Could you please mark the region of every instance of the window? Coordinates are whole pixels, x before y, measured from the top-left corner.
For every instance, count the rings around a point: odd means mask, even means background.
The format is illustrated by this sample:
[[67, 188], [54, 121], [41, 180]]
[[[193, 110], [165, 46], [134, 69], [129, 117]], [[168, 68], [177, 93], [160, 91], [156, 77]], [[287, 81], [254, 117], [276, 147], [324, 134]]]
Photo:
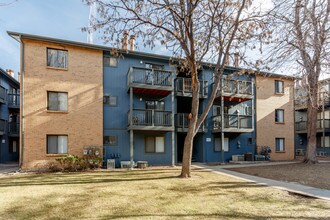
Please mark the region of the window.
[[254, 138], [248, 138], [248, 145], [253, 145], [254, 140], [252, 139]]
[[285, 139], [283, 138], [276, 138], [276, 152], [283, 152], [285, 149]]
[[110, 136], [104, 136], [104, 145], [116, 146], [118, 145], [117, 138], [118, 140], [117, 136], [113, 135], [108, 135]]
[[117, 106], [117, 96], [113, 96], [108, 95], [104, 96], [103, 101], [103, 103], [111, 106]]
[[68, 151], [67, 142], [68, 144], [68, 136], [66, 135], [60, 135], [62, 136], [56, 135], [47, 135], [47, 154], [66, 154]]
[[103, 62], [104, 62], [104, 66], [107, 67], [117, 67], [118, 63], [118, 62], [117, 58], [113, 57], [104, 57]]
[[325, 136], [324, 139], [322, 135], [321, 138], [321, 147], [330, 147], [330, 136]]
[[9, 152], [12, 153], [16, 153], [17, 151], [17, 141], [13, 140], [12, 142], [11, 140], [11, 146], [9, 148]]
[[146, 63], [146, 68], [148, 68], [156, 70], [164, 70], [165, 68], [165, 66], [163, 65], [151, 63]]
[[[221, 138], [214, 138], [214, 151], [219, 152], [222, 150], [221, 143], [222, 145], [221, 141]], [[229, 150], [229, 138], [224, 138], [224, 152], [228, 152]]]
[[68, 67], [68, 52], [67, 50], [63, 50], [47, 48], [47, 66], [50, 67], [60, 68], [67, 69]]
[[148, 153], [164, 153], [165, 151], [165, 138], [162, 136], [148, 136], [150, 137], [146, 137], [145, 142], [145, 152]]
[[48, 103], [47, 110], [58, 111], [68, 111], [68, 93], [64, 92], [48, 92]]
[[275, 92], [276, 94], [280, 94], [284, 93], [284, 83], [283, 81], [275, 80]]
[[275, 122], [278, 123], [284, 123], [284, 110], [282, 109], [276, 109], [275, 112]]

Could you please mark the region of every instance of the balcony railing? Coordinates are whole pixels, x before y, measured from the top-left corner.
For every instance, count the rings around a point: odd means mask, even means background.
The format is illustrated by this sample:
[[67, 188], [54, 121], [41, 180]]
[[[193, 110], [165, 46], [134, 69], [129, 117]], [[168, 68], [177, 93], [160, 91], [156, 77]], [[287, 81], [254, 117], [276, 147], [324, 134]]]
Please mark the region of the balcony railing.
[[[324, 129], [322, 128], [329, 129], [330, 127], [330, 119], [324, 119], [324, 127], [323, 124], [323, 119], [318, 119], [317, 122], [317, 129]], [[296, 127], [296, 131], [307, 131], [307, 121], [300, 121], [295, 123]]]
[[129, 111], [128, 116], [128, 125], [132, 127], [139, 127], [143, 128], [154, 127], [172, 127], [172, 113], [169, 111], [154, 110], [144, 109], [134, 109], [132, 115], [131, 122], [130, 119], [131, 114]]
[[18, 94], [8, 94], [8, 107], [15, 108], [19, 108], [20, 106], [20, 95]]
[[0, 134], [4, 134], [6, 127], [6, 121], [2, 119], [0, 119]]
[[173, 75], [171, 71], [161, 70], [152, 69], [148, 68], [136, 67], [132, 67], [129, 69], [128, 76], [128, 87], [132, 86], [136, 87], [151, 88], [155, 88], [167, 90], [171, 90], [172, 88], [172, 79]]
[[[253, 128], [252, 123], [253, 123], [251, 115], [245, 115], [229, 114], [225, 114], [224, 117], [224, 130], [228, 130], [228, 129], [232, 130], [236, 130], [238, 131], [244, 129], [251, 129]], [[223, 129], [221, 127], [221, 115], [217, 115], [219, 116], [213, 116], [212, 119], [212, 123], [213, 129], [214, 131]]]
[[[226, 96], [230, 95], [231, 96], [252, 96], [253, 94], [253, 87], [254, 83], [250, 81], [235, 80], [231, 80], [223, 79], [222, 84], [222, 95]], [[218, 95], [220, 95], [220, 91], [218, 91]]]
[[[177, 95], [182, 96], [191, 96], [192, 94], [192, 79], [190, 78], [177, 77], [175, 81], [175, 91]], [[206, 98], [208, 94], [208, 90], [207, 81], [200, 81], [200, 97]]]
[[[179, 113], [175, 115], [175, 126], [178, 131], [185, 132], [188, 130], [189, 124], [189, 119], [188, 117], [189, 113]], [[200, 126], [199, 131], [202, 132], [206, 130], [205, 122]]]
[[9, 122], [8, 125], [8, 131], [9, 135], [19, 135], [19, 129], [20, 125], [19, 127], [20, 124], [17, 122]]
[[4, 87], [0, 86], [0, 103], [4, 103], [6, 100], [6, 89]]

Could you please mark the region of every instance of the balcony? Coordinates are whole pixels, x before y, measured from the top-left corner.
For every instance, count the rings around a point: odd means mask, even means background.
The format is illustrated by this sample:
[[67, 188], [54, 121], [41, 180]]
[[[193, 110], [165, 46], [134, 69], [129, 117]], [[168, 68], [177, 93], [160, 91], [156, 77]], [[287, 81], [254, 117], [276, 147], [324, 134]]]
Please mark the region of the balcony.
[[[253, 93], [254, 84], [252, 81], [232, 80], [223, 79], [222, 84], [222, 96], [227, 97], [226, 99], [235, 101], [239, 101], [239, 102], [248, 100], [249, 99], [253, 99], [254, 91]], [[217, 93], [218, 98], [221, 97], [221, 92], [219, 88], [218, 95]]]
[[[175, 115], [175, 123], [176, 131], [179, 132], [186, 132], [188, 131], [189, 121], [188, 117], [189, 113], [179, 113]], [[199, 132], [204, 132], [208, 131], [206, 129], [205, 121], [200, 127], [198, 131]]]
[[130, 67], [127, 76], [127, 88], [133, 88], [134, 93], [138, 94], [159, 95], [165, 95], [163, 96], [169, 95], [172, 90], [173, 80], [173, 74], [171, 71], [151, 69], [149, 68], [134, 67]]
[[[223, 132], [252, 132], [253, 130], [253, 125], [252, 116], [250, 115], [245, 115], [229, 114], [225, 114], [224, 117], [224, 125]], [[219, 116], [213, 116], [212, 119], [212, 128], [213, 132], [221, 132], [221, 115], [217, 115]]]
[[[179, 77], [175, 79], [175, 92], [177, 96], [190, 97], [192, 97], [192, 82], [191, 78], [187, 78]], [[200, 98], [207, 98], [208, 94], [208, 86], [207, 81], [200, 81]]]
[[8, 108], [10, 108], [19, 109], [20, 107], [20, 95], [18, 94], [8, 94]]
[[172, 125], [172, 112], [170, 111], [153, 110], [149, 109], [133, 109], [132, 115], [129, 111], [128, 114], [128, 129], [131, 130], [149, 130], [168, 131], [173, 131], [174, 129]]
[[[325, 129], [330, 129], [330, 119], [324, 119], [324, 126], [323, 125], [323, 119], [318, 119], [317, 122], [317, 132], [321, 132], [323, 131], [323, 127]], [[296, 122], [295, 124], [296, 132], [299, 133], [307, 133], [307, 121], [299, 121], [301, 122]]]
[[0, 119], [0, 135], [3, 135], [5, 133], [6, 127], [6, 121], [2, 119]]
[[17, 137], [19, 136], [19, 132], [20, 124], [17, 122], [9, 122], [8, 125], [8, 135], [13, 137]]
[[6, 89], [4, 87], [0, 86], [0, 103], [5, 103], [6, 99]]

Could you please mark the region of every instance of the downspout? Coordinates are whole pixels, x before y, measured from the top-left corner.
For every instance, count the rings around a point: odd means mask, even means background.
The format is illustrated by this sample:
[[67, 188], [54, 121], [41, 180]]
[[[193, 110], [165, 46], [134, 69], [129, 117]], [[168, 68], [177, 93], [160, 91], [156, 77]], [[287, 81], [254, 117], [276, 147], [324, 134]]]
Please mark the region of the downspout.
[[19, 167], [22, 168], [24, 155], [24, 66], [24, 43], [22, 40], [21, 35], [19, 36], [20, 44], [20, 52], [21, 56], [20, 61], [20, 73], [21, 71], [20, 78], [21, 76], [20, 81], [20, 152], [19, 163]]

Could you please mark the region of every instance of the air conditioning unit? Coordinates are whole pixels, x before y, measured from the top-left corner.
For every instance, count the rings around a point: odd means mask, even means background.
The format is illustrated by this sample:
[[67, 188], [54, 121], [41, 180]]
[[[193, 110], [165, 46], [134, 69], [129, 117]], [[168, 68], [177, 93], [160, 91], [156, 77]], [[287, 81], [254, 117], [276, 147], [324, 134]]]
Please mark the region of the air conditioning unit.
[[317, 156], [326, 156], [326, 152], [322, 151], [318, 151], [317, 154]]
[[296, 156], [304, 156], [305, 154], [305, 150], [303, 149], [296, 149]]
[[115, 169], [115, 159], [107, 159], [107, 169]]
[[244, 161], [244, 155], [232, 155], [232, 161], [236, 161], [234, 162], [239, 161]]

